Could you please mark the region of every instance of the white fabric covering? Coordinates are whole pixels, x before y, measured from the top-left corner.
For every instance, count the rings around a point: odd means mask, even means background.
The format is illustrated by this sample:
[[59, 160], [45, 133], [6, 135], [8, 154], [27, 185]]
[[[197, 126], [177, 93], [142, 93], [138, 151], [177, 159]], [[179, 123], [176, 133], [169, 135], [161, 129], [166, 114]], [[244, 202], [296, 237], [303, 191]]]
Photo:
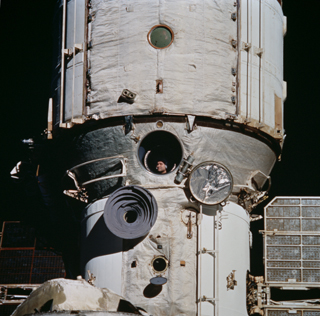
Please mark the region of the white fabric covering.
[[[150, 114], [150, 111], [203, 115], [224, 118], [226, 113], [235, 113], [235, 106], [231, 101], [232, 94], [231, 90], [233, 77], [230, 69], [237, 66], [237, 53], [231, 44], [231, 39], [236, 39], [237, 29], [237, 23], [231, 19], [231, 13], [236, 11], [233, 0], [194, 1], [190, 2], [173, 0], [159, 1], [114, 1], [92, 0], [92, 12], [94, 16], [91, 36], [93, 45], [89, 55], [89, 67], [91, 71], [91, 91], [88, 98], [91, 108], [91, 113], [99, 112], [101, 118], [113, 116], [135, 114]], [[164, 49], [155, 49], [148, 43], [147, 36], [150, 29], [157, 24], [166, 24], [173, 30], [174, 38], [172, 45]], [[123, 89], [128, 89], [137, 94], [134, 104], [116, 103]], [[156, 94], [156, 82], [159, 78], [163, 80], [163, 94]]]

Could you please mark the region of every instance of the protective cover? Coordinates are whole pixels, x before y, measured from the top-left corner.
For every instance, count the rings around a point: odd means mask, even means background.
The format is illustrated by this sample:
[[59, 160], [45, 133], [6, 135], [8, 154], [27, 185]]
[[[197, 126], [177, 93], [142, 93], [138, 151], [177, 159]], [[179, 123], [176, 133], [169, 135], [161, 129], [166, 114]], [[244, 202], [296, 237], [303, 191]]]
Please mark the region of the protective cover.
[[[53, 311], [49, 314], [52, 315], [54, 311], [58, 312], [65, 311], [104, 311], [117, 312], [120, 308], [124, 309], [125, 304], [130, 308], [138, 314], [138, 312], [133, 305], [126, 301], [122, 297], [107, 289], [103, 289], [97, 288], [91, 285], [83, 279], [74, 280], [62, 279], [53, 279], [42, 284], [39, 288], [32, 292], [28, 298], [16, 309], [12, 316], [23, 316], [27, 314], [32, 314], [36, 311]], [[52, 307], [44, 309], [44, 306], [49, 304]], [[109, 314], [101, 314], [105, 316]]]
[[[91, 12], [93, 19], [90, 36], [92, 47], [88, 53], [90, 80], [90, 91], [88, 97], [90, 108], [90, 114], [99, 113], [101, 118], [113, 116], [133, 114], [150, 114], [150, 112], [186, 113], [224, 118], [227, 113], [235, 113], [236, 108], [231, 99], [234, 94], [231, 90], [234, 77], [231, 73], [231, 69], [237, 66], [237, 49], [231, 45], [232, 40], [237, 38], [237, 23], [231, 19], [231, 14], [237, 11], [233, 0], [194, 1], [190, 3], [175, 0], [163, 1], [113, 1], [91, 0], [92, 7]], [[164, 49], [155, 49], [149, 43], [147, 37], [148, 33], [152, 27], [159, 24], [164, 24], [170, 27], [174, 34], [173, 44]], [[136, 94], [134, 103], [118, 102], [124, 88]], [[156, 93], [156, 80], [163, 80], [163, 93]]]

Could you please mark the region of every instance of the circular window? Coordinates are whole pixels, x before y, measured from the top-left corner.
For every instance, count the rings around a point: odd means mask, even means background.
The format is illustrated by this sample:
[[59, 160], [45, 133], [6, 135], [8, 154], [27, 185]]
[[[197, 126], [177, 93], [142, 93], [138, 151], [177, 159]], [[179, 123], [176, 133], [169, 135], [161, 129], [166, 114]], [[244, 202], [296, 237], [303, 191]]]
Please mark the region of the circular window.
[[152, 263], [152, 267], [155, 272], [161, 273], [166, 271], [168, 267], [168, 260], [165, 258], [161, 256], [160, 256], [153, 258], [151, 265]]
[[178, 139], [172, 134], [168, 132], [164, 131], [154, 131], [147, 135], [142, 141], [140, 145], [138, 154], [140, 162], [145, 169], [155, 174], [164, 175], [173, 171], [180, 165], [182, 158], [183, 153], [181, 145]]
[[148, 40], [151, 46], [158, 49], [162, 49], [167, 47], [170, 46], [173, 41], [174, 37], [174, 35], [170, 27], [169, 27], [165, 25], [157, 25], [153, 27], [152, 28], [148, 34]]
[[203, 204], [209, 205], [213, 205], [218, 204], [226, 200], [232, 192], [233, 185], [233, 181], [232, 176], [229, 170], [224, 166], [216, 162], [211, 161], [207, 161], [200, 164], [193, 169], [189, 177], [189, 185], [191, 193], [196, 200]]

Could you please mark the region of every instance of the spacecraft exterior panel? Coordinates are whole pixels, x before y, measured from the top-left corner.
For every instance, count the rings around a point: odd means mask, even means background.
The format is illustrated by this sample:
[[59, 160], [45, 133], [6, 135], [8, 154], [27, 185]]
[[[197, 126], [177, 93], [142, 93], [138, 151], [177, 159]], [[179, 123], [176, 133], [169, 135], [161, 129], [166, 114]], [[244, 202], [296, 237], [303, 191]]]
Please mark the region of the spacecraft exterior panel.
[[[247, 272], [250, 268], [249, 261], [249, 215], [243, 208], [233, 203], [228, 203], [222, 210], [212, 207], [210, 211], [197, 215], [199, 207], [190, 202], [185, 202], [185, 196], [181, 188], [171, 189], [151, 190], [159, 204], [159, 215], [156, 223], [145, 239], [129, 242], [121, 239], [118, 243], [111, 241], [112, 236], [106, 236], [106, 227], [101, 226], [102, 211], [93, 212], [97, 220], [95, 224], [92, 220], [90, 233], [85, 238], [94, 240], [94, 245], [88, 240], [82, 240], [82, 247], [83, 259], [88, 258], [88, 253], [92, 253], [94, 258], [87, 262], [83, 262], [85, 271], [90, 270], [96, 277], [96, 286], [106, 287], [125, 297], [131, 302], [143, 308], [153, 315], [195, 315], [197, 308], [196, 300], [205, 297], [210, 298], [219, 297], [219, 301], [215, 302], [215, 307], [208, 301], [202, 301], [199, 314], [204, 315], [213, 315], [214, 309], [219, 308], [221, 315], [246, 315], [246, 280]], [[168, 260], [168, 267], [162, 271], [155, 270], [152, 265], [152, 260], [159, 257]], [[91, 220], [88, 210], [103, 208], [106, 199], [101, 199], [88, 207], [85, 220]], [[166, 283], [162, 285], [153, 285], [150, 279], [161, 276], [166, 279]], [[188, 220], [187, 216], [191, 216], [191, 238], [188, 238]], [[122, 265], [119, 261], [119, 254], [122, 254]], [[99, 252], [94, 254], [93, 249]]]
[[[74, 139], [75, 144], [70, 155], [75, 156], [75, 160], [69, 168], [93, 159], [123, 155], [127, 160], [127, 184], [142, 185], [147, 186], [172, 185], [173, 181], [175, 177], [175, 173], [169, 173], [164, 176], [147, 171], [139, 156], [139, 150], [143, 138], [153, 132], [165, 131], [173, 135], [179, 139], [185, 157], [193, 152], [195, 159], [195, 165], [205, 161], [211, 160], [219, 162], [226, 166], [231, 172], [235, 185], [252, 185], [250, 180], [252, 172], [260, 169], [265, 175], [269, 174], [276, 160], [274, 152], [266, 145], [260, 141], [242, 134], [224, 130], [205, 127], [199, 127], [189, 134], [183, 124], [169, 122], [163, 124], [163, 128], [159, 129], [155, 123], [135, 124], [134, 136], [140, 138], [139, 142], [134, 141], [130, 134], [125, 135], [122, 126], [112, 127], [108, 127], [88, 132]], [[97, 172], [97, 164], [90, 164], [77, 169], [77, 175], [82, 181], [91, 179], [108, 170], [108, 166], [105, 162]], [[114, 179], [110, 182], [103, 184], [101, 182], [92, 184], [97, 191], [106, 189], [117, 184], [118, 179]], [[171, 155], [164, 147], [163, 155]]]
[[261, 1], [255, 0], [243, 0], [239, 9], [240, 19], [239, 60], [239, 109], [242, 119], [246, 120], [250, 125], [261, 128], [275, 137], [282, 136], [283, 130], [283, 83], [283, 28], [284, 18], [280, 4], [276, 1], [265, 0]]
[[[231, 90], [233, 77], [230, 69], [237, 66], [237, 51], [230, 43], [237, 35], [237, 23], [230, 19], [231, 13], [235, 11], [234, 1], [220, 1], [198, 1], [188, 4], [183, 1], [154, 2], [150, 1], [131, 1], [129, 6], [126, 1], [92, 1], [92, 10], [94, 17], [92, 24], [92, 46], [89, 59], [91, 71], [91, 91], [89, 95], [90, 113], [99, 112], [102, 118], [113, 116], [147, 114], [151, 112], [182, 113], [225, 117], [225, 112], [234, 114], [236, 108], [231, 99], [232, 94]], [[150, 29], [157, 24], [163, 24], [169, 26], [174, 34], [174, 41], [167, 49], [154, 49], [148, 42], [147, 35]], [[116, 103], [123, 89], [128, 89], [137, 94], [134, 104]], [[163, 93], [155, 94], [156, 88], [156, 83], [158, 79], [163, 80]]]
[[[144, 308], [148, 314], [172, 316], [212, 316], [247, 315], [246, 297], [247, 273], [250, 268], [249, 258], [250, 212], [263, 198], [266, 192], [263, 187], [277, 158], [283, 137], [282, 114], [282, 19], [281, 5], [275, 0], [217, 0], [185, 2], [181, 1], [141, 1], [65, 0], [58, 3], [56, 21], [62, 18], [61, 55], [61, 65], [58, 56], [53, 82], [53, 136], [61, 153], [64, 176], [61, 185], [68, 199], [73, 198], [90, 204], [78, 206], [82, 211], [81, 232], [81, 275], [92, 283], [94, 274], [97, 287], [107, 287], [135, 305]], [[211, 206], [193, 196], [192, 181], [188, 181], [193, 168], [205, 163], [218, 166], [196, 175], [204, 178], [196, 183], [197, 192], [205, 191], [208, 196], [219, 192], [224, 195], [218, 204]], [[219, 168], [230, 171], [229, 183], [224, 183]], [[223, 191], [223, 185], [233, 185], [232, 189]], [[135, 234], [140, 226], [141, 234]]]
[[[103, 288], [104, 287], [120, 295], [121, 291], [122, 252], [123, 248], [122, 239], [121, 239], [111, 233], [107, 228], [103, 220], [103, 212], [106, 201], [106, 199], [101, 199], [91, 204], [83, 211], [82, 230], [82, 240], [81, 244], [82, 248], [81, 257], [81, 265], [83, 268], [82, 274], [88, 278], [88, 270], [92, 273], [94, 272], [97, 279], [95, 283], [97, 287]], [[100, 273], [103, 273], [103, 277], [101, 277]]]
[[249, 243], [250, 225], [249, 214], [241, 207], [234, 203], [229, 203], [224, 207], [222, 212], [219, 214], [218, 221], [221, 226], [216, 230], [218, 250], [217, 259], [217, 265], [218, 277], [217, 288], [219, 300], [218, 304], [220, 315], [245, 315], [247, 306], [245, 302], [246, 292], [246, 282], [247, 274], [250, 269], [250, 258]]
[[[111, 117], [125, 115], [147, 115], [154, 113], [203, 115], [219, 119], [225, 119], [231, 116], [238, 122], [258, 129], [278, 139], [283, 138], [283, 102], [285, 98], [283, 78], [283, 28], [285, 22], [280, 4], [273, 0], [242, 0], [235, 6], [233, 1], [199, 1], [190, 5], [177, 1], [170, 1], [157, 3], [148, 1], [131, 3], [106, 1], [90, 1], [89, 22], [86, 28], [85, 16], [87, 11], [83, 1], [68, 1], [66, 10], [57, 10], [56, 19], [62, 18], [65, 34], [58, 41], [63, 47], [64, 58], [56, 60], [55, 78], [53, 82], [54, 122], [55, 126], [66, 127], [85, 122], [86, 118], [95, 115], [101, 119]], [[168, 26], [172, 32], [173, 42], [164, 49], [155, 49], [148, 41], [148, 34], [152, 27], [162, 24]], [[124, 88], [135, 94], [134, 102], [122, 102], [120, 98]], [[159, 80], [162, 86], [159, 91]]]

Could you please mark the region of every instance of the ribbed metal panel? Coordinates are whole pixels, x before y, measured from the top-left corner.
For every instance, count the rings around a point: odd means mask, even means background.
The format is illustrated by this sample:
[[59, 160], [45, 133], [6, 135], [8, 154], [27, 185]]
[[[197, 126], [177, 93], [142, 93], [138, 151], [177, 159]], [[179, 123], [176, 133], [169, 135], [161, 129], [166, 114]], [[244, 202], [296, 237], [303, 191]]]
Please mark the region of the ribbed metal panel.
[[265, 233], [264, 237], [265, 257], [265, 275], [267, 283], [273, 283], [274, 285], [287, 283], [292, 287], [297, 287], [302, 285], [309, 286], [319, 286], [320, 280], [320, 198], [314, 198], [305, 197], [297, 198], [285, 198], [277, 197], [265, 209]]

